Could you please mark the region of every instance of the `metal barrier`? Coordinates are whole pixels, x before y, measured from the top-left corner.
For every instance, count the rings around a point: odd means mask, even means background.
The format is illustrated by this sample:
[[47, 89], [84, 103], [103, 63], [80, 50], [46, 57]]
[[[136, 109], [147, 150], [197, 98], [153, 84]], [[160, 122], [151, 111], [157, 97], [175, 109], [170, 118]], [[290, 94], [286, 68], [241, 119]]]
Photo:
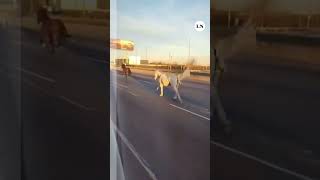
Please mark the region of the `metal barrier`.
[[[166, 65], [152, 64], [136, 65], [129, 64], [128, 66], [130, 67], [137, 68], [155, 69], [161, 69], [175, 71], [180, 71], [185, 69], [187, 67], [184, 65]], [[191, 65], [190, 67], [189, 65], [190, 70], [206, 71], [210, 71], [210, 66]]]

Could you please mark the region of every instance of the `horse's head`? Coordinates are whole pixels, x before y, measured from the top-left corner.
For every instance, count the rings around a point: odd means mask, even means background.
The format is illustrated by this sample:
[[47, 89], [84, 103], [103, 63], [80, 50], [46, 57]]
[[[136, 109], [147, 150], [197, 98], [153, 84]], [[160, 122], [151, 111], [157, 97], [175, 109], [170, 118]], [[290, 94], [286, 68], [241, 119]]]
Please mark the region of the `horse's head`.
[[155, 71], [154, 79], [156, 80], [161, 76], [161, 72], [158, 70]]
[[37, 14], [37, 20], [38, 24], [42, 23], [49, 19], [49, 17], [47, 9], [43, 7], [42, 7], [38, 9]]

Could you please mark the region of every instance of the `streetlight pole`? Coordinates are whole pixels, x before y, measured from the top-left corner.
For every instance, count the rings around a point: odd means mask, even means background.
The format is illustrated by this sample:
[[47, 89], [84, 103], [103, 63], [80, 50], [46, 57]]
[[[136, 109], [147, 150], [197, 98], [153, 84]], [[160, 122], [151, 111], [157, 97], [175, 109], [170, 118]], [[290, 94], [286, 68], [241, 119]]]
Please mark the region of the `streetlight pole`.
[[228, 9], [228, 28], [230, 28], [231, 24], [231, 11], [229, 7]]
[[85, 0], [83, 0], [82, 3], [82, 7], [83, 15], [85, 15]]
[[148, 60], [148, 47], [146, 47], [146, 60]]
[[188, 60], [190, 60], [190, 56], [191, 46], [190, 38], [189, 40], [189, 45], [188, 56]]

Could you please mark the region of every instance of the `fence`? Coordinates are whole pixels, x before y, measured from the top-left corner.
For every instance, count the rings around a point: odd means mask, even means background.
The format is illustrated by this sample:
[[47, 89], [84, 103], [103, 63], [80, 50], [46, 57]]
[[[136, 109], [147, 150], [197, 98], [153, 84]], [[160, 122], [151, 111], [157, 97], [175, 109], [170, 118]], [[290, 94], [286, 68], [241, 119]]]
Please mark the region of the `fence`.
[[[186, 66], [184, 65], [163, 65], [153, 64], [149, 64], [147, 65], [127, 65], [128, 67], [136, 69], [147, 70], [153, 70], [158, 69], [163, 71], [167, 71], [179, 73], [186, 69]], [[210, 66], [209, 66], [192, 65], [188, 67], [190, 68], [192, 74], [197, 75], [206, 75], [206, 76], [210, 74]]]
[[[259, 27], [290, 27], [311, 28], [320, 27], [320, 14], [307, 15], [305, 14], [299, 14], [277, 13], [265, 13], [265, 14], [257, 16], [254, 18], [255, 24]], [[236, 26], [240, 26], [245, 22], [247, 21], [249, 17], [249, 13], [244, 12], [230, 11], [231, 12], [225, 11], [218, 11], [213, 14], [213, 25], [217, 26], [232, 27]]]

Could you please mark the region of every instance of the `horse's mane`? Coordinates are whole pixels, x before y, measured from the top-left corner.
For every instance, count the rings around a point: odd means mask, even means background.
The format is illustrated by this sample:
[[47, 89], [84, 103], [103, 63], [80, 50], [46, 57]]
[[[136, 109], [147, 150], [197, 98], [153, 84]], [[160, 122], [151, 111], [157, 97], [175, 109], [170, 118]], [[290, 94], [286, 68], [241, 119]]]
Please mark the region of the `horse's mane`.
[[157, 69], [155, 69], [154, 74], [158, 73], [163, 74], [163, 72], [161, 70]]

